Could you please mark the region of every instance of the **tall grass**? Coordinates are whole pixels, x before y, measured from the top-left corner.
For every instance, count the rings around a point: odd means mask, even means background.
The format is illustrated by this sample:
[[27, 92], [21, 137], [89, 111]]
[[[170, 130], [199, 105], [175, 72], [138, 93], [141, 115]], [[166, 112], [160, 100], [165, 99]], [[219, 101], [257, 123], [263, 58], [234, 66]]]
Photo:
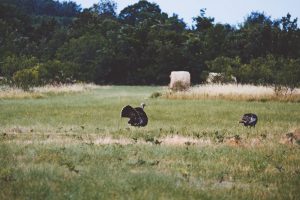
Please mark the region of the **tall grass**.
[[[4, 85], [0, 86], [0, 99], [14, 99], [33, 98], [42, 98], [47, 96], [48, 95], [57, 94], [61, 94], [72, 93], [81, 92], [93, 89], [99, 88], [101, 86], [97, 86], [93, 84], [77, 83], [79, 84], [69, 84], [51, 85], [47, 85], [39, 87], [35, 87], [30, 90], [31, 91], [25, 91], [21, 89]], [[110, 87], [108, 86], [103, 86], [106, 87]]]
[[254, 101], [273, 101], [294, 102], [300, 102], [300, 89], [296, 89], [291, 93], [283, 92], [275, 93], [275, 89], [273, 87], [263, 86], [246, 85], [232, 84], [223, 84], [225, 85], [217, 84], [208, 84], [202, 85], [195, 86], [191, 88], [187, 91], [177, 92], [165, 92], [163, 96], [168, 99], [222, 99], [231, 100]]

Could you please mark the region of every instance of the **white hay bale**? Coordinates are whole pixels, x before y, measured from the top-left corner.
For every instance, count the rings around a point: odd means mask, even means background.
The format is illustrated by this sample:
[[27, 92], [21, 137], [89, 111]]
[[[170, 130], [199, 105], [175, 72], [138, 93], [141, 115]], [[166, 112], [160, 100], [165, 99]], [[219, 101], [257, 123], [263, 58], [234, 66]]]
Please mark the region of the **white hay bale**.
[[189, 88], [191, 84], [191, 80], [190, 73], [186, 71], [172, 71], [170, 75], [170, 82], [169, 86], [171, 89], [178, 90], [185, 90]]

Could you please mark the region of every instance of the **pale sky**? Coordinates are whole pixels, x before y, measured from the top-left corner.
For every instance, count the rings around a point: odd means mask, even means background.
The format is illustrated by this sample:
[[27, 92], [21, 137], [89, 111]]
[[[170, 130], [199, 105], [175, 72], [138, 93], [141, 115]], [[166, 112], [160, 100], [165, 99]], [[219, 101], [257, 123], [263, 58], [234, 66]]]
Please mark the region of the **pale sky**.
[[[200, 9], [206, 8], [206, 16], [215, 17], [215, 22], [228, 23], [232, 25], [236, 25], [243, 22], [246, 16], [252, 12], [250, 11], [264, 11], [267, 16], [271, 16], [271, 19], [278, 19], [284, 16], [289, 12], [292, 16], [292, 19], [298, 17], [298, 25], [300, 20], [300, 0], [148, 0], [149, 2], [153, 2], [159, 5], [162, 11], [168, 13], [170, 17], [174, 13], [178, 14], [179, 18], [183, 18], [188, 25], [192, 25], [192, 18], [200, 15]], [[117, 3], [118, 7], [117, 9], [118, 13], [124, 8], [128, 6], [138, 2], [140, 0], [113, 0]], [[100, 2], [96, 0], [71, 0], [79, 4], [80, 4], [82, 8], [86, 8], [91, 7], [95, 3]]]

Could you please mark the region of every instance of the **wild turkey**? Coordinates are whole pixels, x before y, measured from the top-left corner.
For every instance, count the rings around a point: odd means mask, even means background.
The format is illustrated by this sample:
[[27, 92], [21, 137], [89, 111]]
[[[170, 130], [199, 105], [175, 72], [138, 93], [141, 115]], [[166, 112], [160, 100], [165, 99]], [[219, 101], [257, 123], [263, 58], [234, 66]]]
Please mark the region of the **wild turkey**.
[[135, 126], [142, 127], [146, 126], [148, 122], [148, 118], [145, 112], [144, 111], [144, 107], [147, 106], [143, 103], [142, 102], [141, 107], [138, 107], [134, 108], [129, 105], [125, 106], [121, 111], [121, 117], [129, 118], [128, 124], [132, 125], [130, 126]]
[[241, 121], [239, 121], [239, 123], [243, 123], [245, 127], [246, 126], [255, 127], [256, 123], [257, 123], [258, 119], [257, 115], [252, 113], [246, 113], [248, 114], [244, 114]]

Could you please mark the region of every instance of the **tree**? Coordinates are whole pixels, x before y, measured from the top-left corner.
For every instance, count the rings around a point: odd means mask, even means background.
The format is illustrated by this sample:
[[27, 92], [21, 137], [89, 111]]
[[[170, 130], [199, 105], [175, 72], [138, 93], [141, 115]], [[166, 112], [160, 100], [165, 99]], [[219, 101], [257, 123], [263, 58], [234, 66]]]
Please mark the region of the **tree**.
[[282, 63], [282, 59], [277, 59], [273, 56], [271, 55], [266, 56], [268, 57], [261, 57], [254, 59], [253, 58], [249, 64], [243, 64], [239, 69], [237, 74], [237, 78], [239, 79], [241, 83], [246, 83], [257, 84], [270, 85], [274, 82], [276, 73], [279, 69]]
[[104, 38], [100, 35], [94, 35], [86, 34], [77, 39], [73, 38], [67, 43], [58, 49], [57, 53], [57, 57], [59, 61], [66, 62], [70, 62], [74, 63], [76, 68], [72, 69], [73, 74], [72, 74], [75, 79], [83, 81], [92, 81], [95, 74], [95, 65], [94, 65], [98, 50], [99, 52], [102, 47], [103, 49]]
[[21, 10], [29, 15], [42, 15], [66, 17], [74, 17], [81, 11], [81, 7], [74, 2], [72, 1], [64, 1], [62, 2], [54, 0], [1, 0], [1, 3], [18, 7]]
[[114, 1], [110, 0], [100, 0], [98, 3], [93, 5], [90, 9], [90, 11], [97, 14], [103, 18], [116, 18], [116, 13], [117, 5]]
[[297, 26], [297, 18], [293, 19], [291, 19], [291, 15], [289, 13], [279, 21], [282, 29], [279, 33], [278, 38], [279, 36], [278, 43], [278, 54], [286, 57], [293, 58], [298, 58], [300, 55], [300, 39], [299, 34], [300, 36], [300, 30]]
[[208, 17], [205, 16], [205, 12], [206, 10], [205, 8], [200, 10], [200, 16], [198, 16], [194, 18], [193, 19], [196, 24], [196, 30], [200, 32], [202, 32], [208, 30], [208, 29], [213, 27], [214, 18]]
[[149, 2], [145, 0], [141, 0], [137, 3], [129, 6], [125, 8], [120, 12], [119, 17], [122, 22], [127, 24], [134, 25], [132, 26], [137, 25], [142, 22], [147, 21], [152, 25], [162, 23], [167, 18], [167, 14], [161, 12], [161, 10], [157, 4]]
[[235, 48], [237, 48], [237, 51], [243, 62], [248, 62], [253, 59], [266, 56], [272, 52], [272, 39], [273, 37], [272, 32], [273, 24], [269, 16], [267, 16], [263, 13], [256, 12], [252, 12], [246, 19], [243, 24], [237, 32], [235, 40], [236, 40]]

